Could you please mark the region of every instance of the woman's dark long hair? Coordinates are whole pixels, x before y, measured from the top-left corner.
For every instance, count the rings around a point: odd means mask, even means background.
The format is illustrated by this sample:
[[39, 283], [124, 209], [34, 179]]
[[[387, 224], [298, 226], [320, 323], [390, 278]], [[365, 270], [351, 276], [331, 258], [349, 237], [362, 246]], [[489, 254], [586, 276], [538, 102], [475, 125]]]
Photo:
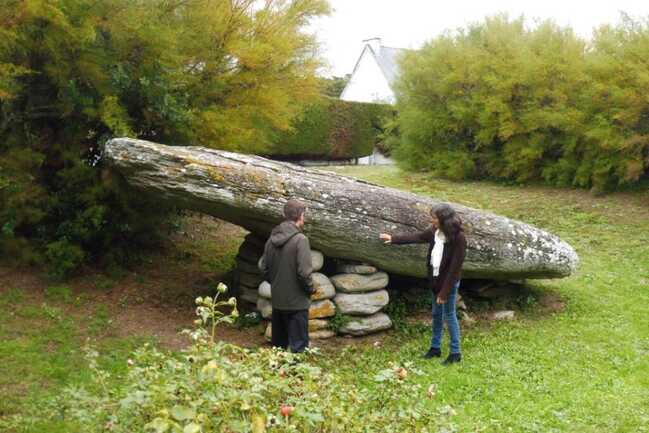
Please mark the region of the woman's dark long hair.
[[443, 203], [435, 206], [431, 209], [431, 214], [435, 215], [439, 222], [439, 228], [444, 234], [450, 242], [454, 242], [458, 233], [463, 230], [461, 218], [450, 205]]

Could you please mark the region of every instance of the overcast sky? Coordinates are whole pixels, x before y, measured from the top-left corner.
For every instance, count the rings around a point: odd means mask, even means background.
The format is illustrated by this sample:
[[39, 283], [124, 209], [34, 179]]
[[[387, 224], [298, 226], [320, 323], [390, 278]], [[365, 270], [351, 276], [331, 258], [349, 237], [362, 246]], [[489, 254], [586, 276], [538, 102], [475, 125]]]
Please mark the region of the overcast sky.
[[600, 24], [618, 22], [621, 10], [635, 17], [649, 17], [649, 0], [594, 0], [590, 1], [558, 0], [533, 1], [529, 0], [452, 0], [448, 1], [422, 0], [330, 0], [333, 10], [332, 16], [315, 21], [313, 25], [324, 50], [323, 54], [331, 66], [322, 74], [341, 76], [351, 72], [363, 46], [362, 39], [381, 37], [383, 45], [406, 48], [416, 48], [448, 29], [455, 29], [480, 20], [487, 16], [505, 12], [511, 17], [525, 16], [529, 25], [536, 19], [553, 18], [559, 25], [569, 25], [581, 36], [590, 37], [592, 29]]

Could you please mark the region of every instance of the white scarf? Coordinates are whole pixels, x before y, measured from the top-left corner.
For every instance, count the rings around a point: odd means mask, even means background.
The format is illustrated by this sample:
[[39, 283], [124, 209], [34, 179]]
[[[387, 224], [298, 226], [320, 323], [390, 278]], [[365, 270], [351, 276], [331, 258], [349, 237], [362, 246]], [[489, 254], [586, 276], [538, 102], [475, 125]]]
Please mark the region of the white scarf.
[[431, 253], [430, 263], [432, 267], [433, 271], [433, 276], [438, 276], [444, 248], [444, 245], [447, 241], [446, 237], [443, 232], [438, 229], [435, 232], [435, 243]]

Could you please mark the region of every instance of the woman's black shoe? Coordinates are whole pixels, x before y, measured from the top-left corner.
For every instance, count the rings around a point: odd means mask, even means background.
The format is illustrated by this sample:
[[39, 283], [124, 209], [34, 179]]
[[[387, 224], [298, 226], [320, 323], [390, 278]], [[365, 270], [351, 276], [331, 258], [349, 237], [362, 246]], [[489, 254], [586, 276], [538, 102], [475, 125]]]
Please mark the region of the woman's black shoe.
[[423, 358], [428, 359], [435, 357], [441, 357], [441, 349], [437, 348], [430, 348], [427, 353], [422, 356]]
[[442, 363], [442, 365], [448, 365], [453, 363], [457, 363], [461, 361], [461, 354], [457, 353], [452, 353], [448, 355], [448, 356]]

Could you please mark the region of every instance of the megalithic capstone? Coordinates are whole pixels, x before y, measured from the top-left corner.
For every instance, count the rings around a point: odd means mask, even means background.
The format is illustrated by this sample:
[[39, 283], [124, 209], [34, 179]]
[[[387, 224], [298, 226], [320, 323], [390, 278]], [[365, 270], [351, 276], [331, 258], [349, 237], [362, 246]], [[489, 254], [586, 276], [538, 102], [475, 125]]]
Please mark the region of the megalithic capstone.
[[[103, 150], [103, 163], [111, 170], [118, 172], [131, 187], [179, 207], [209, 214], [243, 227], [261, 236], [267, 236], [274, 225], [281, 222], [284, 203], [290, 198], [298, 198], [308, 205], [306, 231], [312, 245], [329, 257], [342, 258], [372, 264], [383, 270], [404, 276], [425, 277], [426, 245], [391, 246], [381, 243], [378, 233], [412, 232], [427, 228], [430, 208], [441, 201], [323, 171], [253, 156], [199, 147], [173, 146], [129, 138], [116, 138], [107, 142]], [[572, 247], [555, 235], [516, 220], [456, 204], [450, 203], [463, 220], [468, 244], [463, 273], [465, 278], [515, 279], [532, 278], [559, 278], [571, 275], [578, 263], [578, 256]]]

